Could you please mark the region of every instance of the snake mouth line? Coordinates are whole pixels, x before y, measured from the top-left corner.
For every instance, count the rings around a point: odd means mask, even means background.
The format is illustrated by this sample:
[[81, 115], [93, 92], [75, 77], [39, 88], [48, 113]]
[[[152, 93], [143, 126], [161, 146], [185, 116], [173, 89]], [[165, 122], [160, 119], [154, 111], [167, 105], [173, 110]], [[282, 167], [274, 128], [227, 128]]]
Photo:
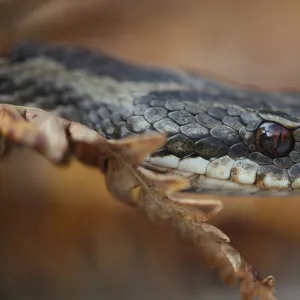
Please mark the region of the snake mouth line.
[[[191, 185], [191, 191], [198, 192], [205, 192], [226, 195], [249, 195], [254, 194], [261, 195], [265, 194], [281, 196], [300, 193], [300, 189], [297, 187], [298, 183], [294, 181], [294, 187], [289, 178], [282, 177], [278, 174], [270, 172], [262, 174], [258, 172], [259, 166], [251, 161], [247, 159], [236, 161], [232, 161], [227, 155], [219, 159], [208, 163], [204, 169], [202, 158], [198, 156], [197, 161], [191, 161], [176, 167], [169, 162], [167, 157], [161, 157], [159, 161], [150, 157], [143, 163], [143, 167], [159, 173], [172, 174], [190, 179]], [[202, 169], [201, 173], [196, 171]], [[194, 163], [201, 163], [198, 166]]]

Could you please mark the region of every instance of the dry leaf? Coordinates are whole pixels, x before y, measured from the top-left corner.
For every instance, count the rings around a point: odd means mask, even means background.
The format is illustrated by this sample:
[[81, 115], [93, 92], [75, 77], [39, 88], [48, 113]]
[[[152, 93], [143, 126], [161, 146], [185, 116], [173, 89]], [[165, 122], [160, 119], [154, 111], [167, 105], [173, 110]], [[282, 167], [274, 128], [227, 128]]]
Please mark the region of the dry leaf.
[[[6, 146], [6, 142], [18, 144], [37, 150], [52, 162], [61, 163], [73, 154], [83, 162], [97, 167], [105, 174], [107, 187], [118, 200], [138, 207], [153, 219], [169, 220], [177, 228], [184, 238], [189, 238], [198, 246], [205, 260], [211, 268], [217, 268], [222, 278], [229, 284], [234, 283], [237, 279], [241, 279], [241, 294], [244, 299], [251, 300], [258, 296], [261, 300], [274, 300], [274, 278], [270, 276], [262, 280], [258, 271], [244, 260], [238, 251], [229, 245], [229, 238], [220, 230], [206, 222], [218, 213], [222, 208], [222, 202], [216, 199], [206, 199], [204, 194], [192, 194], [179, 191], [189, 186], [189, 180], [175, 175], [165, 174], [157, 174], [138, 165], [153, 152], [164, 144], [165, 138], [162, 134], [137, 136], [115, 141], [108, 141], [92, 130], [80, 124], [67, 121], [56, 117], [42, 110], [30, 108], [5, 105], [0, 105], [0, 132], [5, 142], [1, 144]], [[9, 148], [7, 147], [0, 152], [9, 153]]]

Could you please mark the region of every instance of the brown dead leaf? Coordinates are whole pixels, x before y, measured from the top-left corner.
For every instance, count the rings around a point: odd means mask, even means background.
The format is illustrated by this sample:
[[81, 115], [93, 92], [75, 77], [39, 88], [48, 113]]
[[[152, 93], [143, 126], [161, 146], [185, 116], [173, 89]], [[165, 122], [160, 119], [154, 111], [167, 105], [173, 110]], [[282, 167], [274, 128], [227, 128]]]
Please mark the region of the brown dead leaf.
[[[230, 285], [238, 279], [242, 279], [241, 294], [244, 299], [251, 300], [259, 296], [261, 300], [274, 300], [274, 280], [272, 276], [261, 280], [257, 270], [249, 265], [241, 256], [239, 252], [228, 244], [230, 239], [220, 230], [206, 222], [218, 213], [222, 208], [222, 202], [214, 199], [205, 199], [205, 195], [180, 192], [180, 190], [189, 187], [188, 179], [168, 174], [158, 174], [138, 166], [143, 160], [164, 143], [165, 138], [162, 134], [152, 135], [142, 135], [128, 138], [117, 141], [108, 141], [92, 130], [80, 124], [70, 122], [56, 117], [39, 109], [1, 105], [0, 110], [0, 132], [5, 140], [37, 150], [52, 162], [62, 163], [66, 157], [77, 156], [81, 161], [95, 166], [105, 174], [107, 187], [116, 198], [123, 202], [137, 206], [153, 219], [167, 220], [177, 228], [183, 237], [193, 240], [200, 250], [205, 260], [210, 267], [218, 269], [221, 276]], [[137, 195], [134, 191], [138, 191]]]

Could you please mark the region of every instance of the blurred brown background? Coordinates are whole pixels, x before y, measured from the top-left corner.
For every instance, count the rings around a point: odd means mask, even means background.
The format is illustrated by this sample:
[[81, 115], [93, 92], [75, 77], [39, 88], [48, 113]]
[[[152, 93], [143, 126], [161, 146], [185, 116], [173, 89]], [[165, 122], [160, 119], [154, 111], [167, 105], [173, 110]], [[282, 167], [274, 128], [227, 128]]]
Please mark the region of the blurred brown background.
[[23, 38], [44, 40], [67, 41], [106, 51], [130, 60], [155, 64], [177, 66], [209, 73], [242, 83], [268, 87], [299, 87], [299, 73], [300, 63], [298, 57], [300, 50], [299, 32], [300, 34], [299, 1], [293, 0], [256, 0], [250, 1], [242, 0], [144, 0], [84, 0], [1, 0], [1, 11], [2, 37], [6, 42]]
[[[11, 157], [0, 164], [0, 242], [0, 299], [221, 299], [238, 299], [238, 290], [225, 287], [213, 273], [203, 267], [199, 253], [193, 246], [179, 240], [170, 229], [152, 223], [137, 212], [119, 203], [110, 196], [106, 190], [101, 176], [97, 170], [89, 169], [75, 162], [70, 169], [52, 166], [36, 154], [18, 149]], [[300, 62], [298, 55], [300, 48], [300, 4], [296, 1], [186, 0], [144, 0], [68, 0], [47, 1], [37, 0], [0, 0], [0, 50], [5, 51], [14, 43], [22, 39], [45, 41], [66, 42], [102, 50], [131, 61], [153, 65], [176, 66], [243, 84], [268, 88], [299, 87]], [[233, 245], [238, 248], [247, 259], [260, 268], [264, 275], [272, 274], [276, 276], [279, 299], [298, 299], [297, 283], [299, 259], [298, 255], [300, 220], [297, 215], [300, 208], [299, 200], [275, 199], [226, 199], [224, 212], [213, 221], [231, 237]]]

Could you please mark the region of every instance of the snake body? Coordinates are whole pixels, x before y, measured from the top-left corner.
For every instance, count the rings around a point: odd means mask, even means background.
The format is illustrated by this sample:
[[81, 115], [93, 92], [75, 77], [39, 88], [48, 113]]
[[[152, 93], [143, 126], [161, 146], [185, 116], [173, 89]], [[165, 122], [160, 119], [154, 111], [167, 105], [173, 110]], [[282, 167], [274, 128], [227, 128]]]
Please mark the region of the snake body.
[[[143, 166], [162, 172], [173, 172], [192, 178], [193, 189], [202, 192], [229, 194], [259, 194], [273, 193], [277, 195], [295, 193], [300, 186], [300, 108], [300, 96], [296, 93], [250, 91], [222, 84], [204, 77], [196, 76], [182, 71], [143, 67], [123, 62], [100, 53], [95, 53], [87, 50], [65, 46], [41, 45], [29, 43], [16, 46], [0, 66], [0, 103], [39, 107], [64, 118], [82, 123], [95, 130], [108, 139], [117, 139], [144, 133], [159, 132], [166, 133], [168, 137], [165, 146], [146, 160]], [[261, 152], [255, 143], [256, 133], [260, 125], [268, 122], [278, 124], [292, 132], [292, 143], [290, 149], [281, 157], [270, 157]]]

